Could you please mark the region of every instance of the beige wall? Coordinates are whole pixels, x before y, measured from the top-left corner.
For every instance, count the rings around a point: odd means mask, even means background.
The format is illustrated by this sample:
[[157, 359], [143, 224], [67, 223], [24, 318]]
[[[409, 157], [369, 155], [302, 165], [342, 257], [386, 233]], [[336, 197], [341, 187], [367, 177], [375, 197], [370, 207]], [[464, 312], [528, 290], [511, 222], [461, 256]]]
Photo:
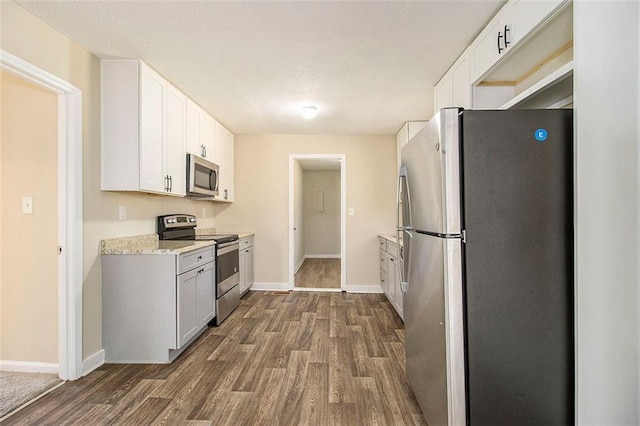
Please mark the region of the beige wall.
[[288, 283], [288, 186], [289, 154], [346, 154], [347, 206], [355, 208], [355, 216], [347, 216], [347, 267], [346, 282], [348, 287], [379, 284], [379, 267], [377, 234], [381, 232], [388, 233], [394, 229], [396, 148], [394, 136], [282, 135], [237, 135], [236, 139], [235, 186], [236, 195], [234, 205], [217, 206], [216, 225], [219, 229], [245, 229], [254, 231], [255, 280], [259, 283]]
[[[138, 194], [100, 192], [100, 59], [24, 10], [13, 2], [3, 1], [0, 5], [1, 26], [0, 43], [1, 48], [69, 82], [79, 88], [83, 95], [83, 219], [84, 231], [83, 254], [83, 354], [85, 358], [102, 349], [101, 316], [101, 269], [98, 248], [100, 239], [155, 232], [155, 216], [177, 212], [195, 214], [203, 226], [213, 226], [213, 203], [194, 201], [164, 196]], [[118, 221], [118, 209], [120, 205], [127, 206], [127, 220]], [[207, 219], [202, 220], [202, 207], [207, 209]], [[32, 306], [35, 312], [39, 306]]]
[[[57, 229], [51, 225], [57, 223], [57, 96], [14, 75], [0, 71], [0, 94], [2, 109], [1, 153], [0, 157], [2, 194], [0, 208], [2, 264], [0, 279], [0, 359], [7, 361], [58, 363], [57, 296]], [[33, 215], [22, 214], [22, 199], [25, 195], [33, 197]]]
[[[340, 171], [310, 171], [304, 171], [304, 227], [305, 255], [340, 255]], [[323, 212], [314, 210], [314, 198], [317, 192], [322, 192], [324, 201]]]

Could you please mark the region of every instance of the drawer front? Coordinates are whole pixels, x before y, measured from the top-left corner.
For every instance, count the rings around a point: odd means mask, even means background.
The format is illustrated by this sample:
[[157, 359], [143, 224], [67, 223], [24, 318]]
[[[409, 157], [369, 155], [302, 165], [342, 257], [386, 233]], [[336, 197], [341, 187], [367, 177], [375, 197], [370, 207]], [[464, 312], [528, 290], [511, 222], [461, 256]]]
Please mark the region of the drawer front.
[[385, 271], [381, 270], [380, 273], [380, 284], [384, 293], [387, 294], [388, 294], [388, 287], [387, 274]]
[[233, 311], [240, 303], [240, 297], [239, 286], [235, 286], [220, 298], [216, 300], [216, 325], [220, 325]]
[[250, 237], [247, 237], [240, 239], [239, 243], [240, 247], [240, 250], [242, 250], [246, 248], [254, 246], [253, 245], [253, 236], [248, 236]]
[[396, 243], [391, 241], [387, 241], [387, 250], [386, 250], [391, 256], [392, 257], [397, 258], [398, 256], [397, 244]]
[[211, 246], [206, 248], [188, 252], [180, 255], [178, 259], [178, 274], [184, 273], [214, 260], [215, 256], [215, 246]]
[[379, 237], [379, 239], [380, 249], [386, 251], [387, 249], [387, 240], [385, 238]]
[[387, 271], [387, 267], [388, 255], [385, 251], [381, 250], [379, 251], [380, 263], [380, 269], [385, 272]]

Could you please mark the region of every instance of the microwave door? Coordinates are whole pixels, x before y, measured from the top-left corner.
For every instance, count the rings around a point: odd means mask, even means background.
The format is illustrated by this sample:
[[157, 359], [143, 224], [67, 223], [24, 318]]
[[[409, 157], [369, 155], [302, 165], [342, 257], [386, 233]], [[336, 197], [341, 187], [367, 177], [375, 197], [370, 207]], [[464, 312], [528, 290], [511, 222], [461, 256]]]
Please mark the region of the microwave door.
[[215, 170], [211, 170], [209, 182], [209, 188], [213, 191], [217, 193], [218, 191], [218, 186], [217, 171]]

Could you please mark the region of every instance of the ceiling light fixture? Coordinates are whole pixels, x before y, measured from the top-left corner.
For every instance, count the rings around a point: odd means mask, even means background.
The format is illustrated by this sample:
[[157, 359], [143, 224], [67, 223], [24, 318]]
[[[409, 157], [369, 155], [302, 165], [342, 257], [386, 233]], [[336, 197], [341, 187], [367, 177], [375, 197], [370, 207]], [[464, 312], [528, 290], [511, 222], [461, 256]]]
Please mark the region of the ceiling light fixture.
[[312, 119], [316, 117], [318, 113], [318, 108], [315, 106], [306, 106], [302, 108], [302, 116], [306, 119]]

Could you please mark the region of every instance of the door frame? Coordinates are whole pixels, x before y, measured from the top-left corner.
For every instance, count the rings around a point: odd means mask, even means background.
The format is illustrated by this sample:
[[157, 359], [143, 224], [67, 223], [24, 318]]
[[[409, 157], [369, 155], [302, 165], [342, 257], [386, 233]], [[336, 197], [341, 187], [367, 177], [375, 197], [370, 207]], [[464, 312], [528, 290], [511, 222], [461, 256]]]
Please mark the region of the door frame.
[[82, 268], [83, 218], [82, 143], [82, 92], [71, 84], [5, 51], [0, 49], [0, 69], [11, 73], [58, 95], [58, 154], [57, 159], [58, 197], [58, 280], [58, 374], [62, 380], [74, 380], [80, 378], [83, 372], [82, 345], [82, 287], [83, 283]]
[[300, 160], [338, 160], [340, 163], [340, 170], [341, 192], [340, 197], [341, 201], [340, 212], [340, 241], [341, 251], [340, 255], [341, 263], [341, 280], [340, 287], [341, 291], [346, 291], [346, 266], [347, 262], [346, 247], [346, 219], [347, 215], [346, 198], [346, 154], [289, 154], [289, 233], [289, 263], [288, 272], [290, 289], [294, 290], [295, 284], [295, 263], [294, 206], [294, 171], [295, 161]]

